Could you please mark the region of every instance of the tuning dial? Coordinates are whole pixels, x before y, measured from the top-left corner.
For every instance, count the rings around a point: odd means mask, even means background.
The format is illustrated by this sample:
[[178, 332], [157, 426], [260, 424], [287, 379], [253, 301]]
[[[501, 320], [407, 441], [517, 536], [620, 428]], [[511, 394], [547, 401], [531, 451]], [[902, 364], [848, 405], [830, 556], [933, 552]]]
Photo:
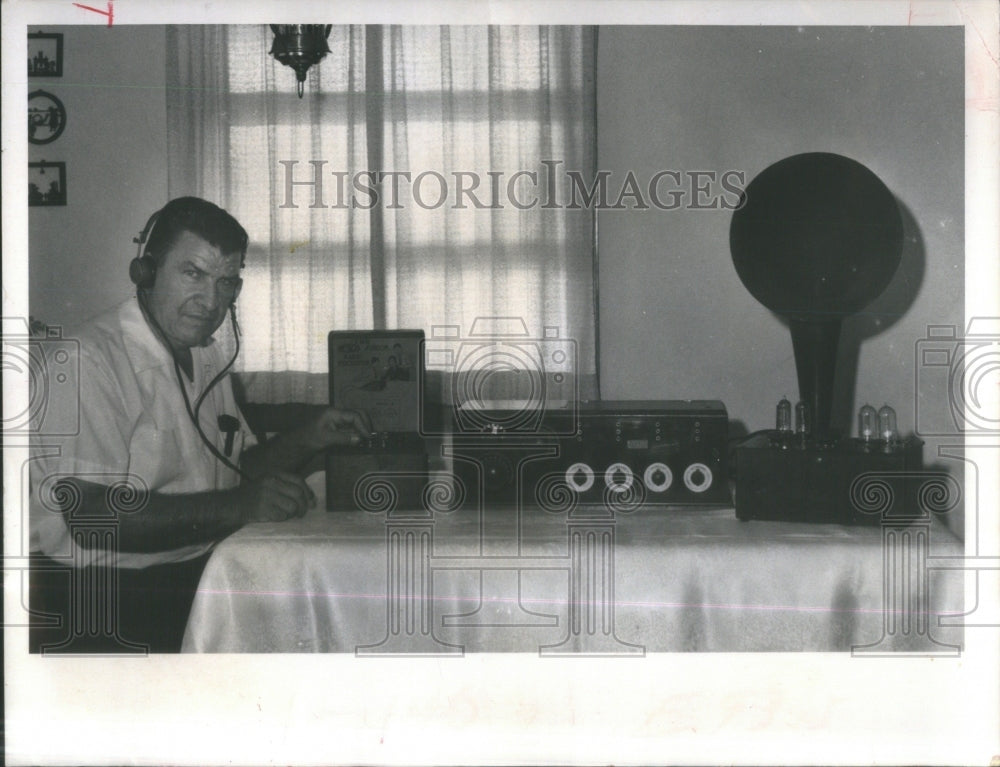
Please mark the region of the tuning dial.
[[650, 491], [657, 492], [663, 492], [671, 487], [673, 480], [672, 470], [664, 463], [660, 462], [656, 462], [649, 465], [646, 469], [643, 476], [644, 484]]
[[606, 485], [612, 492], [621, 493], [628, 491], [631, 487], [634, 479], [633, 473], [629, 466], [621, 462], [617, 462], [610, 465], [605, 472], [605, 481]]
[[585, 463], [575, 463], [568, 468], [565, 473], [565, 479], [568, 486], [578, 493], [585, 493], [594, 485], [594, 473], [591, 467]]
[[695, 493], [700, 493], [705, 491], [712, 485], [713, 477], [712, 470], [706, 465], [702, 463], [693, 463], [688, 466], [684, 473], [683, 480], [686, 487], [691, 491]]

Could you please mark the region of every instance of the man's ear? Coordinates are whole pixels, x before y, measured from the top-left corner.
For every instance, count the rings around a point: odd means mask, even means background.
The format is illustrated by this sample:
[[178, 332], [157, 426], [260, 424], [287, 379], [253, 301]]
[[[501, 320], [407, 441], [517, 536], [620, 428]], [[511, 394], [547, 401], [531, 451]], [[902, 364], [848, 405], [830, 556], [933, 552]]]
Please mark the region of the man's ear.
[[233, 293], [232, 303], [234, 304], [241, 292], [243, 284], [243, 279], [239, 278], [236, 283]]

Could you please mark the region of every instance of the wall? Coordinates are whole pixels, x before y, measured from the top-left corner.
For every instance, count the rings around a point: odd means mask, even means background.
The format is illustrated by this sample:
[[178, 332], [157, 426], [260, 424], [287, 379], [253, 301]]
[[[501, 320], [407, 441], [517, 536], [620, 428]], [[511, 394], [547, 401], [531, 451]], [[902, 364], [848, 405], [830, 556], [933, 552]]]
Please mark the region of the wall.
[[62, 78], [36, 78], [29, 80], [29, 92], [39, 88], [58, 96], [67, 110], [65, 132], [51, 144], [29, 146], [29, 161], [65, 161], [67, 166], [66, 207], [29, 207], [29, 304], [32, 315], [47, 323], [70, 327], [128, 296], [133, 291], [127, 275], [128, 263], [136, 251], [132, 241], [150, 214], [167, 200], [165, 76], [165, 35], [163, 26], [135, 27], [70, 26], [33, 28], [28, 31], [61, 32], [64, 36], [64, 69]]
[[[599, 36], [598, 93], [599, 166], [621, 179], [630, 169], [648, 179], [654, 169], [745, 171], [747, 183], [771, 163], [800, 152], [825, 151], [849, 156], [871, 168], [895, 194], [903, 213], [906, 240], [901, 266], [885, 294], [862, 313], [844, 322], [834, 421], [853, 430], [855, 412], [862, 403], [894, 405], [902, 432], [914, 430], [917, 390], [914, 351], [928, 324], [962, 324], [964, 273], [964, 86], [962, 28], [754, 28], [602, 27]], [[751, 430], [772, 427], [775, 403], [784, 395], [797, 398], [797, 383], [789, 333], [785, 324], [748, 294], [732, 266], [728, 236], [732, 212], [727, 210], [604, 211], [599, 215], [601, 385], [604, 398], [717, 397], [726, 402], [731, 416]], [[948, 400], [942, 380], [920, 385], [921, 407], [941, 409]], [[924, 455], [935, 455], [933, 442]]]

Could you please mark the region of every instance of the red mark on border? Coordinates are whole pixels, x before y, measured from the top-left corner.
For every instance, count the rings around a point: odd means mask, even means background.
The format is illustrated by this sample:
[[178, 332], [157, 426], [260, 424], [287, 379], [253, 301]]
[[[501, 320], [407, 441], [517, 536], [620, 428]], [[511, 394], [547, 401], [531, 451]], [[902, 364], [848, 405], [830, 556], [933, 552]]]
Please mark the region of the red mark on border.
[[113, 25], [114, 14], [113, 7], [113, 0], [107, 0], [107, 11], [74, 2], [73, 5], [79, 8], [107, 16], [108, 20], [107, 26], [110, 27]]

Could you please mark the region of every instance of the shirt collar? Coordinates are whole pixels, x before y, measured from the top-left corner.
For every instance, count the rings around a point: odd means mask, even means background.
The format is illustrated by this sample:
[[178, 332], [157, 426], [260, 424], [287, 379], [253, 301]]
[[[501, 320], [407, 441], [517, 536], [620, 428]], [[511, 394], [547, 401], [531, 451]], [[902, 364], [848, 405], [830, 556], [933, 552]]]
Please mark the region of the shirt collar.
[[[142, 310], [137, 297], [133, 296], [120, 305], [118, 314], [125, 345], [136, 372], [166, 366], [172, 367], [174, 363], [173, 358], [166, 346], [157, 336]], [[209, 336], [201, 348], [208, 347], [215, 343], [214, 336]], [[193, 347], [191, 353], [198, 355], [200, 347]]]

